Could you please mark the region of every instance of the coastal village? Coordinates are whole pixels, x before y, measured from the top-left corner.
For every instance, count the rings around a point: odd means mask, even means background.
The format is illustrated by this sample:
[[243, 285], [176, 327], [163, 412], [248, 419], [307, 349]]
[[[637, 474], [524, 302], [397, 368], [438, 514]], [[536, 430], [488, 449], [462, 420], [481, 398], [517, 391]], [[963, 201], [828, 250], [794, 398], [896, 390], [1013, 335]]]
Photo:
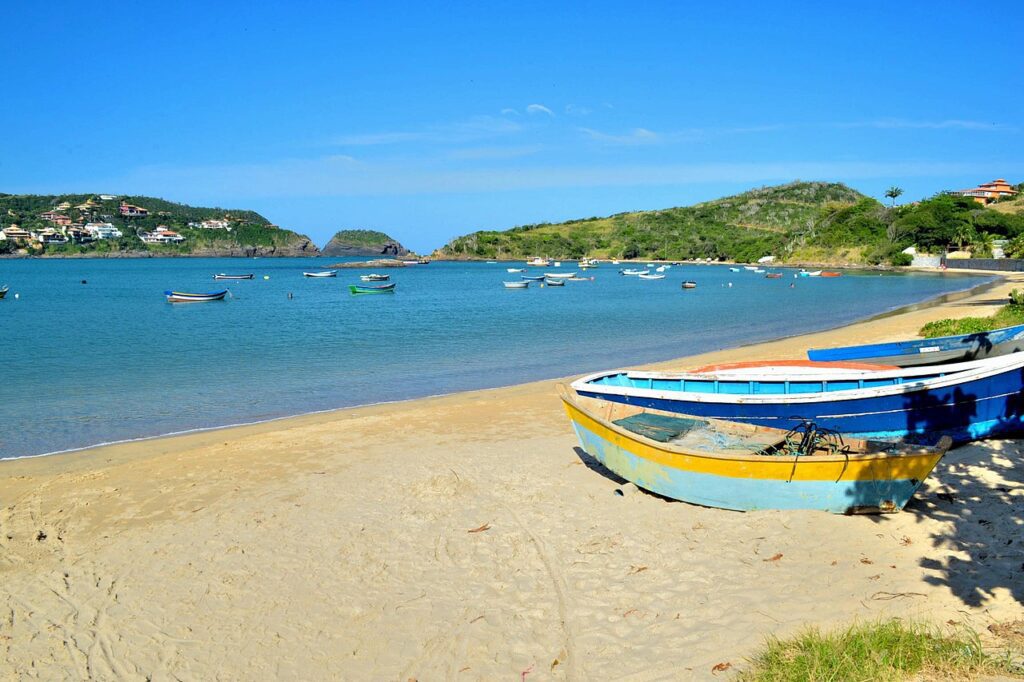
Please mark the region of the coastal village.
[[275, 230], [279, 228], [250, 212], [240, 215], [216, 209], [201, 209], [163, 202], [166, 206], [156, 208], [138, 205], [119, 195], [97, 194], [84, 196], [77, 204], [65, 199], [54, 201], [42, 211], [37, 203], [44, 197], [0, 195], [0, 206], [7, 205], [0, 215], [0, 253], [27, 255], [67, 251], [67, 246], [80, 247], [73, 251], [86, 252], [102, 245], [118, 250], [184, 245], [191, 235], [214, 232], [229, 235], [240, 227], [258, 227]]

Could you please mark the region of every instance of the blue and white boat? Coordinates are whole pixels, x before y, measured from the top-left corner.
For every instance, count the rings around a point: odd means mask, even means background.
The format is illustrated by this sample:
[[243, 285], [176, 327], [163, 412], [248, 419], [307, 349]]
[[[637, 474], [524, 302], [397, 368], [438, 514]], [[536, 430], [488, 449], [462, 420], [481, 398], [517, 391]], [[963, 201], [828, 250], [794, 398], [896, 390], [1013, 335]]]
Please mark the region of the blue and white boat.
[[532, 276], [522, 275], [520, 279], [527, 281], [541, 281], [545, 280], [545, 275], [536, 276]]
[[788, 429], [804, 420], [856, 438], [930, 440], [947, 434], [957, 443], [1024, 432], [1024, 353], [948, 365], [875, 370], [824, 367], [760, 366], [689, 373], [634, 371], [601, 372], [576, 380], [571, 387], [584, 396], [677, 413]]
[[859, 361], [907, 367], [966, 361], [1006, 355], [1024, 350], [1024, 324], [1000, 329], [971, 334], [887, 343], [826, 349], [812, 349], [807, 352], [808, 358], [815, 361]]

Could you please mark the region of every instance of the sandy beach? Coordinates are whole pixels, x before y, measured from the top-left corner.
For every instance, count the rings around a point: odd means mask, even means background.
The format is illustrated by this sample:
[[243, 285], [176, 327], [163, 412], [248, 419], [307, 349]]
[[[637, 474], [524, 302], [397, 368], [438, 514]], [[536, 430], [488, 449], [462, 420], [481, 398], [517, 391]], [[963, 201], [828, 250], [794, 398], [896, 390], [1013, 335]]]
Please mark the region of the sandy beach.
[[[580, 451], [557, 397], [554, 380], [503, 388], [319, 414], [255, 425], [124, 444], [50, 457], [0, 462], [0, 679], [353, 679], [380, 680], [495, 679], [644, 680], [717, 678], [712, 667], [727, 663], [738, 670], [769, 633], [784, 636], [810, 624], [831, 626], [890, 614], [964, 623], [984, 633], [991, 623], [1021, 618], [1024, 595], [1024, 478], [1019, 441], [991, 441], [950, 451], [902, 514], [846, 517], [813, 512], [730, 512], [672, 502], [638, 491], [618, 496], [619, 481]], [[982, 293], [829, 331], [660, 363], [659, 368], [683, 368], [724, 361], [801, 357], [807, 348], [910, 338], [928, 320], [994, 313], [1024, 276], [1015, 273]]]

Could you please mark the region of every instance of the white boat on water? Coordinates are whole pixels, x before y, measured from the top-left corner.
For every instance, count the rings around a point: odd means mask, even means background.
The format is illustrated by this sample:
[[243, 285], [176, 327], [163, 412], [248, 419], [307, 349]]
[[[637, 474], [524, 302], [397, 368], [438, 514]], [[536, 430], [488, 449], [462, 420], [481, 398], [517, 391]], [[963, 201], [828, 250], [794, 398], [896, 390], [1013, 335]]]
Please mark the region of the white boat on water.
[[740, 268], [736, 267], [729, 267], [729, 271], [734, 272], [740, 272]]
[[526, 289], [529, 285], [529, 281], [513, 281], [515, 282], [504, 281], [503, 284], [506, 289]]
[[616, 259], [611, 260], [612, 264], [616, 265], [620, 264], [620, 261]]
[[527, 270], [524, 268], [507, 268], [507, 272], [510, 273], [519, 273], [524, 272]]
[[671, 266], [667, 266], [663, 265], [658, 267], [654, 270], [657, 271], [655, 272], [662, 273], [666, 271], [666, 269]]
[[652, 280], [658, 280], [663, 279], [667, 276], [663, 274], [638, 274], [639, 279]]
[[549, 273], [545, 272], [545, 277], [553, 279], [562, 279], [574, 277], [577, 275], [577, 272], [565, 273]]
[[336, 277], [338, 271], [333, 270], [314, 272], [303, 272], [304, 277], [319, 278], [332, 277]]
[[758, 266], [754, 266], [747, 265], [743, 266], [743, 269], [749, 271], [756, 271], [759, 269]]
[[561, 266], [561, 262], [559, 261], [555, 261], [554, 263], [554, 267], [559, 267]]
[[536, 257], [526, 262], [528, 266], [542, 267], [546, 267], [551, 264], [550, 260], [544, 258]]
[[650, 271], [648, 270], [624, 269], [619, 272], [623, 275], [637, 275], [635, 276], [644, 275], [648, 275]]
[[368, 282], [381, 281], [386, 281], [390, 279], [390, 275], [384, 274], [380, 274], [373, 273], [369, 274], [360, 276], [360, 280]]

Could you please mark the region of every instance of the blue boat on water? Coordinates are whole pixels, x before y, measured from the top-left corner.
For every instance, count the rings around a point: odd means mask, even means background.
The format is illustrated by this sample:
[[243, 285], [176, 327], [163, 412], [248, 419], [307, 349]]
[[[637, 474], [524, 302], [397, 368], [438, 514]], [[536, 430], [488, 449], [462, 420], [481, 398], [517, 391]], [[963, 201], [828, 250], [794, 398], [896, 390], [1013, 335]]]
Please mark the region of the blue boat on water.
[[1024, 432], [1024, 353], [940, 366], [879, 370], [827, 367], [759, 366], [686, 373], [619, 371], [591, 374], [571, 384], [580, 395], [675, 413], [784, 428], [809, 420], [820, 427], [863, 439], [930, 441], [947, 434], [957, 443], [993, 437], [1017, 435]]
[[858, 361], [907, 367], [966, 361], [1006, 355], [1024, 350], [1024, 324], [988, 331], [954, 336], [828, 349], [811, 349], [807, 353], [809, 359], [815, 361]]

